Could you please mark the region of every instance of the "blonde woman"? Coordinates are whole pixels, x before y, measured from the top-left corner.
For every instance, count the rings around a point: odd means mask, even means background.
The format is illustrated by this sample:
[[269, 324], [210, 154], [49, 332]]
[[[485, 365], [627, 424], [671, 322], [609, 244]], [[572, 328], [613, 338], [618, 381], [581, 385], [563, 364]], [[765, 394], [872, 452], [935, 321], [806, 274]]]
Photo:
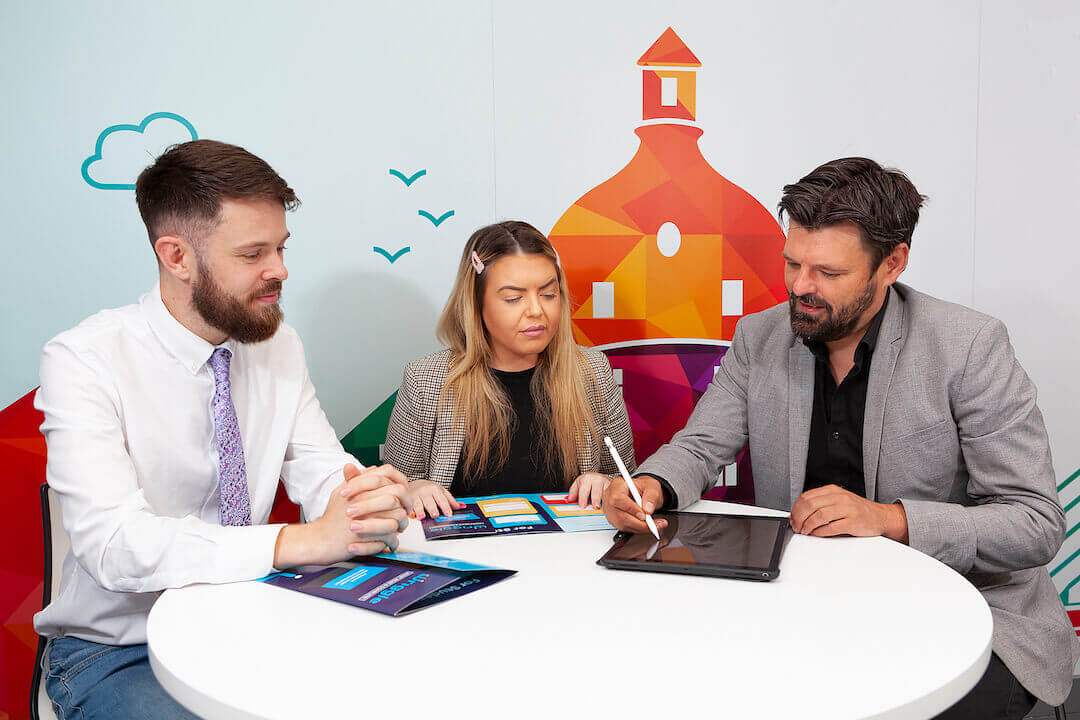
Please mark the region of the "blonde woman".
[[598, 350], [577, 346], [573, 340], [566, 280], [553, 247], [543, 234], [526, 222], [506, 221], [479, 229], [468, 240], [458, 267], [456, 282], [436, 328], [438, 337], [448, 348], [408, 364], [390, 421], [385, 447], [385, 460], [408, 476], [415, 517], [448, 515], [461, 506], [454, 496], [570, 490], [569, 501], [599, 507], [602, 493], [617, 468], [601, 440], [610, 435], [631, 472], [635, 469], [632, 435], [625, 405], [606, 357]]

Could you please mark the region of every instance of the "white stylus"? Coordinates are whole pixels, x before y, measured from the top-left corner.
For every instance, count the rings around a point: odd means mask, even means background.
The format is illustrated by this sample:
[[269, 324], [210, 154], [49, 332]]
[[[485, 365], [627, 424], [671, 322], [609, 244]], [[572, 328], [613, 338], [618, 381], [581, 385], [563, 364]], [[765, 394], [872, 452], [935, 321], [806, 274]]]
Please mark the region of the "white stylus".
[[[638, 505], [644, 511], [642, 498], [635, 484], [632, 480], [623, 461], [609, 436], [605, 436], [604, 441], [608, 448], [618, 468], [624, 479], [633, 498]], [[659, 533], [651, 515], [646, 512], [645, 517], [646, 525], [657, 540], [661, 539]]]

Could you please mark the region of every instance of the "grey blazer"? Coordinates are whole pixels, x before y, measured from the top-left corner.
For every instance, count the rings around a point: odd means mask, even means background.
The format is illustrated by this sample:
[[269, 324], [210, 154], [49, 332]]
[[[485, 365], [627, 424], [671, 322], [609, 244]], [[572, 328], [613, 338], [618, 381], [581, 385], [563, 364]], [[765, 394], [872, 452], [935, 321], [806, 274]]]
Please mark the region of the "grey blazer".
[[[465, 419], [456, 411], [453, 391], [442, 392], [450, 366], [450, 350], [444, 350], [407, 364], [390, 420], [384, 450], [384, 459], [405, 474], [411, 480], [425, 479], [449, 488], [453, 481], [465, 436]], [[596, 443], [589, 431], [577, 448], [578, 473], [593, 472], [613, 475], [619, 473], [610, 454], [601, 444], [604, 435], [610, 436], [629, 470], [636, 468], [632, 433], [624, 400], [605, 355], [594, 349], [579, 346], [592, 380], [586, 382], [588, 401], [600, 437]]]
[[[902, 502], [907, 516], [910, 546], [952, 567], [980, 589], [994, 616], [993, 650], [1029, 691], [1052, 706], [1067, 697], [1080, 645], [1045, 567], [1062, 545], [1066, 521], [1058, 499], [1047, 434], [1032, 381], [1017, 362], [1004, 325], [996, 318], [928, 296], [899, 283], [893, 286], [869, 369], [862, 454], [867, 498], [884, 503]], [[639, 471], [665, 478], [676, 492], [680, 508], [695, 502], [748, 441], [750, 450], [757, 503], [787, 511], [803, 491], [814, 390], [815, 358], [791, 330], [786, 303], [741, 319], [715, 378], [683, 429], [640, 466]]]

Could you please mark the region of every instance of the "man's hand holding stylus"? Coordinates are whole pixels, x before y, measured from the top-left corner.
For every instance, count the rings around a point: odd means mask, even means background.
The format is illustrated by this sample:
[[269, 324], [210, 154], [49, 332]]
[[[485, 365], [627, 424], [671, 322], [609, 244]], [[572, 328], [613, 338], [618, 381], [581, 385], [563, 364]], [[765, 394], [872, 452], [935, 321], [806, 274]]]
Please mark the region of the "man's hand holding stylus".
[[[663, 501], [663, 492], [659, 481], [652, 476], [644, 475], [633, 479], [642, 497], [643, 507], [639, 507], [632, 497], [626, 483], [620, 478], [611, 482], [603, 493], [603, 508], [605, 517], [617, 529], [637, 533], [650, 533], [645, 521], [646, 513], [651, 514], [662, 507]], [[668, 523], [662, 519], [655, 520], [658, 529], [663, 529]]]

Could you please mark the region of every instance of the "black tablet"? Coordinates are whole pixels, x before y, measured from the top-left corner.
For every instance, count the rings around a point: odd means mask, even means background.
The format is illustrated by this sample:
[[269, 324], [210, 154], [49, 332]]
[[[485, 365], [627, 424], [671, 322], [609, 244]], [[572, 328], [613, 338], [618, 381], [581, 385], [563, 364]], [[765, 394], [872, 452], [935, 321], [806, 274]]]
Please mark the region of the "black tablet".
[[613, 547], [596, 562], [607, 568], [701, 575], [767, 581], [778, 577], [780, 560], [789, 532], [789, 518], [736, 515], [724, 515], [689, 512], [658, 512], [653, 517], [667, 519], [668, 525], [660, 531], [660, 541], [649, 533], [639, 534], [620, 532], [615, 536]]

